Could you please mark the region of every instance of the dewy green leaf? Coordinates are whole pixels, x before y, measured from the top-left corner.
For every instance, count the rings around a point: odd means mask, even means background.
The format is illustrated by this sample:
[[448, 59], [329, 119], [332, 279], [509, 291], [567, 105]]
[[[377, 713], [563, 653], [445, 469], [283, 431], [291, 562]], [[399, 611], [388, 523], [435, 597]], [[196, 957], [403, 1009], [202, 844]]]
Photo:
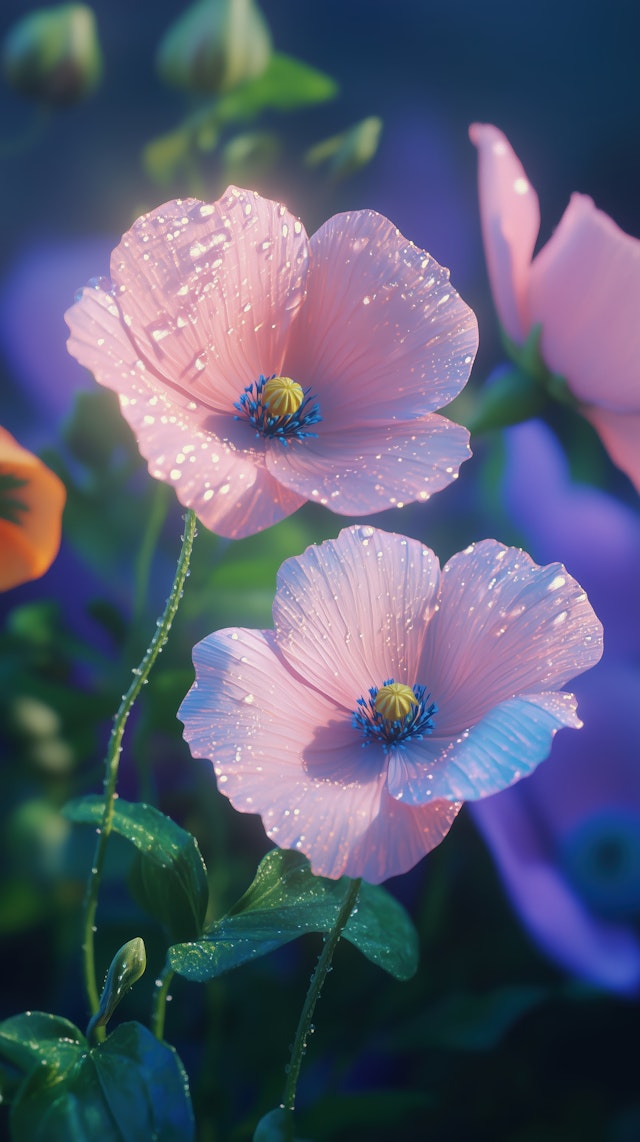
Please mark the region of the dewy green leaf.
[[[200, 936], [208, 903], [208, 886], [205, 866], [195, 838], [153, 807], [143, 803], [131, 803], [119, 798], [114, 805], [113, 831], [130, 841], [136, 848], [139, 858], [135, 872], [134, 885], [138, 901], [158, 920], [167, 925], [172, 939], [192, 939]], [[100, 827], [105, 803], [100, 796], [77, 799], [67, 804], [62, 811], [71, 821]]]
[[0, 1094], [5, 1102], [10, 1101], [19, 1085], [30, 1073], [44, 1062], [52, 1070], [63, 1070], [75, 1060], [79, 1049], [87, 1049], [87, 1041], [78, 1029], [68, 1020], [47, 1013], [28, 1012], [7, 1019], [0, 1023]]
[[158, 1142], [190, 1142], [194, 1136], [194, 1123], [186, 1076], [180, 1060], [172, 1048], [156, 1039], [148, 1029], [138, 1023], [127, 1023], [119, 1026], [107, 1040], [91, 1050], [79, 1042], [72, 1045], [65, 1067], [48, 1057], [28, 1075], [18, 1093], [11, 1114], [12, 1139], [34, 1142], [138, 1142], [142, 1139], [154, 1139]]
[[[275, 849], [261, 861], [252, 885], [226, 916], [209, 927], [201, 940], [177, 945], [169, 949], [169, 962], [176, 972], [194, 981], [203, 982], [265, 954], [308, 932], [326, 932], [332, 929], [345, 894], [347, 879], [333, 880], [313, 876], [307, 857], [295, 852]], [[406, 911], [384, 888], [363, 883], [357, 905], [342, 934], [369, 959], [398, 979], [408, 979], [416, 972], [418, 959], [418, 936]]]

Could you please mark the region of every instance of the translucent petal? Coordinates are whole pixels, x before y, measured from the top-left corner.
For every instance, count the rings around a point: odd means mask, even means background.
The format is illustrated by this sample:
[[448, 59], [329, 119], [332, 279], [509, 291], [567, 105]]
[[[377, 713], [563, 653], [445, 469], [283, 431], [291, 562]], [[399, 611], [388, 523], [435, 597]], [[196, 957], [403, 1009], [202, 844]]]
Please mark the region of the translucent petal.
[[403, 750], [395, 750], [389, 761], [388, 782], [390, 794], [408, 804], [423, 804], [434, 798], [448, 798], [452, 800], [473, 800], [495, 793], [525, 776], [548, 756], [555, 731], [564, 726], [580, 727], [574, 695], [561, 692], [525, 695], [505, 701], [493, 709], [469, 730], [447, 741], [434, 737], [412, 742]]
[[329, 428], [406, 420], [437, 410], [452, 400], [467, 382], [479, 340], [475, 316], [449, 283], [449, 272], [405, 239], [387, 219], [371, 210], [333, 216], [311, 239], [312, 261], [307, 300], [292, 333], [285, 357], [285, 372], [319, 396], [325, 426]]
[[483, 238], [491, 288], [500, 321], [509, 337], [518, 344], [525, 339], [531, 325], [527, 296], [531, 258], [539, 230], [540, 220], [538, 198], [509, 142], [500, 130], [492, 125], [475, 123], [470, 129], [470, 138], [479, 151], [479, 197]]
[[97, 381], [119, 392], [122, 411], [136, 436], [140, 450], [147, 460], [151, 475], [172, 485], [181, 503], [195, 510], [202, 523], [223, 536], [237, 538], [258, 532], [292, 513], [304, 502], [304, 497], [280, 485], [263, 466], [263, 442], [249, 426], [235, 420], [233, 415], [215, 415], [187, 398], [179, 390], [163, 384], [136, 354], [135, 348], [121, 323], [112, 296], [101, 289], [86, 288], [80, 301], [65, 315], [72, 331], [68, 346], [75, 357], [93, 372]]
[[[640, 491], [640, 412], [618, 412], [593, 405], [583, 411], [597, 431], [612, 460], [629, 478], [639, 493]], [[640, 392], [640, 375], [637, 386]]]
[[267, 449], [266, 462], [269, 469], [282, 484], [303, 494], [307, 499], [325, 504], [334, 512], [349, 515], [367, 514], [414, 501], [423, 502], [456, 478], [460, 466], [470, 455], [467, 430], [436, 413], [414, 421], [327, 431], [325, 424], [318, 425], [318, 437], [284, 447], [277, 441]]
[[439, 608], [430, 625], [420, 671], [420, 681], [427, 686], [438, 706], [437, 735], [454, 737], [484, 717], [495, 706], [520, 692], [555, 689], [595, 664], [602, 655], [602, 629], [582, 588], [559, 563], [539, 568], [526, 553], [487, 539], [454, 556], [443, 569]]
[[307, 549], [302, 556], [287, 560], [280, 569], [273, 612], [278, 645], [285, 658], [304, 679], [348, 712], [352, 712], [358, 699], [390, 678], [411, 686], [418, 680], [417, 674], [426, 627], [434, 610], [440, 574], [439, 565], [434, 553], [416, 541], [361, 525], [342, 530], [338, 538]]
[[207, 204], [193, 200], [169, 202], [137, 220], [111, 256], [111, 274], [122, 319], [141, 358], [167, 382], [214, 411], [229, 411], [245, 385], [264, 375], [280, 372], [288, 329], [303, 301], [309, 253], [307, 236], [302, 225], [282, 205], [232, 186], [216, 203]]
[[442, 802], [416, 809], [397, 804], [384, 792], [385, 774], [380, 753], [357, 748], [349, 719], [318, 693], [306, 687], [282, 662], [270, 632], [225, 630], [204, 640], [193, 650], [197, 681], [185, 698], [179, 712], [193, 756], [212, 759], [220, 789], [239, 811], [260, 813], [268, 835], [282, 847], [297, 849], [309, 856], [315, 874], [336, 877], [345, 874], [377, 882], [407, 870], [444, 837], [460, 806]]
[[637, 300], [640, 293], [640, 240], [626, 234], [585, 195], [574, 194], [556, 230], [535, 259], [531, 271], [529, 292], [532, 322], [542, 322], [542, 354], [549, 367], [566, 378], [573, 393], [581, 401], [598, 404], [613, 411], [634, 411], [640, 414], [640, 324], [637, 319]]

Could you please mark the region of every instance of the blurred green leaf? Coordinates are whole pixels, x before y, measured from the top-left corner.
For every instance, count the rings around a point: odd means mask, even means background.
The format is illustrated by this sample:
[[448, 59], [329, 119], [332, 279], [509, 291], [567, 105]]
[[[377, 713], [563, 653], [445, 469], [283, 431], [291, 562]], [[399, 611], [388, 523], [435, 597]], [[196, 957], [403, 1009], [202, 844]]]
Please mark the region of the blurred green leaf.
[[159, 1142], [189, 1142], [194, 1136], [194, 1124], [185, 1072], [175, 1050], [155, 1038], [148, 1029], [137, 1023], [121, 1024], [105, 1041], [91, 1050], [74, 1027], [75, 1035], [61, 1053], [59, 1046], [50, 1049], [26, 1078], [17, 1093], [11, 1115], [11, 1133], [16, 1142], [91, 1142], [138, 1142], [142, 1139], [155, 1139]]
[[121, 413], [117, 395], [109, 389], [100, 388], [90, 391], [80, 391], [76, 393], [71, 412], [63, 427], [62, 436], [72, 455], [84, 465], [99, 474], [107, 472], [123, 455], [128, 459], [137, 459], [138, 452], [134, 434]]
[[485, 1051], [494, 1048], [522, 1017], [550, 998], [550, 990], [545, 986], [513, 985], [495, 989], [484, 994], [456, 993], [445, 997], [425, 1010], [398, 1031], [399, 1041], [407, 1049], [429, 1046], [468, 1051]]
[[327, 163], [330, 175], [336, 181], [353, 175], [373, 158], [378, 148], [382, 127], [382, 120], [376, 116], [369, 116], [346, 130], [312, 146], [305, 154], [306, 165], [313, 167], [323, 163]]
[[[113, 830], [136, 846], [138, 857], [133, 880], [137, 902], [167, 927], [173, 940], [194, 939], [201, 934], [208, 903], [208, 886], [205, 866], [195, 838], [152, 806], [142, 803], [131, 803], [118, 798], [114, 806]], [[80, 798], [68, 803], [61, 811], [70, 820], [100, 828], [105, 804], [100, 796]]]
[[273, 53], [266, 69], [261, 75], [222, 97], [215, 106], [215, 118], [218, 123], [226, 125], [234, 122], [251, 119], [266, 110], [290, 111], [328, 101], [337, 95], [338, 85], [330, 76], [292, 57], [279, 53]]
[[[251, 886], [225, 917], [210, 926], [202, 939], [169, 948], [169, 961], [174, 971], [194, 981], [203, 982], [261, 956], [308, 932], [328, 932], [334, 925], [347, 889], [347, 878], [332, 880], [312, 875], [308, 859], [297, 852], [275, 849], [262, 860]], [[356, 906], [342, 934], [370, 960], [399, 979], [408, 979], [416, 972], [418, 959], [418, 938], [410, 918], [401, 905], [384, 888], [363, 883]]]

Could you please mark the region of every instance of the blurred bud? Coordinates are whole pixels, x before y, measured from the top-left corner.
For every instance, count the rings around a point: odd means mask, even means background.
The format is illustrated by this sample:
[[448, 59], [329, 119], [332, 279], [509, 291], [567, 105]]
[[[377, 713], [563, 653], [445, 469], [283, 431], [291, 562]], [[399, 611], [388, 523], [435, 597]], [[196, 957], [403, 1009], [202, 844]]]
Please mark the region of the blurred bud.
[[106, 1025], [114, 1011], [128, 990], [141, 978], [146, 968], [146, 951], [143, 938], [135, 937], [122, 946], [115, 955], [109, 968], [100, 1000], [99, 1009], [91, 1020], [87, 1029], [87, 1039], [95, 1028]]
[[168, 29], [160, 43], [156, 58], [157, 69], [163, 80], [170, 84], [192, 92], [219, 94], [261, 74], [265, 70], [271, 54], [271, 36], [266, 20], [253, 0], [198, 0]]
[[362, 120], [343, 132], [310, 147], [305, 156], [305, 160], [308, 166], [315, 166], [326, 161], [332, 177], [337, 180], [351, 176], [373, 158], [377, 150], [383, 124], [379, 117], [371, 116]]
[[100, 80], [102, 69], [102, 60], [93, 10], [83, 4], [68, 4], [57, 7], [35, 10], [14, 24], [6, 35], [2, 49], [2, 67], [5, 81], [22, 95], [55, 106], [69, 105], [82, 100], [93, 92]]

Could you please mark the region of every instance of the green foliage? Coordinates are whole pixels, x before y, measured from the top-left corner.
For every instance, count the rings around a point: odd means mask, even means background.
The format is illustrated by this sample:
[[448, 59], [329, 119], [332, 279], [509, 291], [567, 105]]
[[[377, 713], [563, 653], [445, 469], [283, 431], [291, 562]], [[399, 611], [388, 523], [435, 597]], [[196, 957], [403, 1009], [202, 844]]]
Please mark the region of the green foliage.
[[[131, 803], [118, 798], [114, 807], [113, 830], [134, 845], [138, 858], [133, 884], [137, 901], [156, 919], [166, 926], [173, 940], [194, 939], [201, 934], [208, 902], [208, 887], [205, 867], [195, 838], [153, 807], [143, 803]], [[104, 809], [103, 798], [94, 796], [76, 799], [65, 806], [62, 813], [70, 820], [100, 828]]]
[[[297, 852], [275, 849], [261, 861], [252, 885], [226, 916], [210, 925], [202, 939], [172, 947], [169, 951], [169, 962], [176, 972], [194, 981], [203, 982], [263, 955], [309, 932], [328, 932], [333, 928], [346, 892], [347, 877], [336, 881], [312, 875], [308, 859]], [[384, 888], [363, 883], [357, 906], [344, 929], [343, 936], [358, 948], [368, 959], [399, 979], [408, 979], [416, 972], [418, 959], [418, 940], [413, 924], [402, 906]]]
[[378, 116], [370, 116], [360, 121], [344, 131], [312, 146], [305, 155], [305, 163], [312, 168], [326, 162], [330, 174], [335, 182], [351, 176], [372, 160], [377, 151], [383, 124]]
[[121, 1024], [106, 1041], [91, 1049], [83, 1035], [69, 1021], [38, 1012], [17, 1016], [0, 1024], [0, 1071], [3, 1097], [12, 1099], [11, 1136], [17, 1142], [95, 1142], [134, 1142], [151, 1137], [161, 1142], [187, 1142], [194, 1137], [194, 1124], [185, 1072], [175, 1050], [155, 1038], [144, 1026], [136, 1023]]
[[144, 149], [143, 161], [148, 174], [156, 183], [165, 184], [182, 171], [188, 170], [194, 151], [211, 152], [218, 144], [222, 131], [236, 125], [251, 122], [267, 111], [290, 112], [327, 101], [337, 95], [337, 85], [330, 76], [300, 61], [279, 53], [274, 53], [262, 73], [207, 104], [189, 116], [179, 128], [150, 142]]

